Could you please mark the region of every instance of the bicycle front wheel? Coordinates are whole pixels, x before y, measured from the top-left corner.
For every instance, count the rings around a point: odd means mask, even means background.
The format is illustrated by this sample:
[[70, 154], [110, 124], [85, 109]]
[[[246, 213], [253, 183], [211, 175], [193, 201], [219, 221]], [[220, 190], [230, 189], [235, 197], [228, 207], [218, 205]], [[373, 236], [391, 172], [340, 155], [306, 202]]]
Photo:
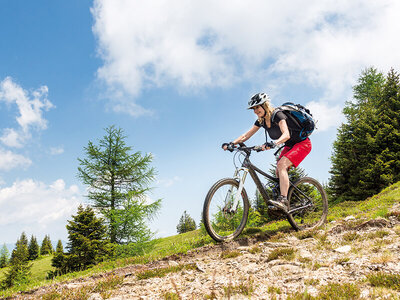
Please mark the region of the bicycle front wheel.
[[246, 191], [245, 191], [244, 187], [239, 195], [239, 182], [232, 178], [225, 178], [215, 183], [209, 191], [205, 199], [203, 210], [203, 220], [205, 228], [208, 233], [215, 241], [220, 242], [230, 240], [236, 238], [243, 230], [247, 221], [249, 210], [249, 203]]
[[320, 183], [315, 179], [308, 177], [303, 177], [294, 183], [290, 188], [288, 192], [288, 198], [290, 205], [288, 220], [292, 227], [297, 230], [310, 229], [319, 227], [326, 222], [328, 211], [328, 204], [326, 192]]

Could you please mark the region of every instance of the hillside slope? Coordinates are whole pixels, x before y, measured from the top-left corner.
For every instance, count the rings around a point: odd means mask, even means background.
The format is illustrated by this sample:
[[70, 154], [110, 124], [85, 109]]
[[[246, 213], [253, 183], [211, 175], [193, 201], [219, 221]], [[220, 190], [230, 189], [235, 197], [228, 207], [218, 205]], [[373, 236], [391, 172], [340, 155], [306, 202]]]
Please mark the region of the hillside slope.
[[61, 295], [66, 299], [115, 299], [210, 299], [215, 298], [252, 299], [375, 299], [379, 297], [391, 299], [400, 299], [400, 182], [364, 202], [341, 204], [332, 208], [327, 226], [319, 230], [299, 232], [289, 230], [273, 234], [266, 231], [223, 244], [203, 246], [183, 254], [170, 256], [147, 264], [140, 264], [118, 269], [111, 272], [58, 284], [33, 291], [29, 294], [17, 295], [13, 299], [61, 299]]

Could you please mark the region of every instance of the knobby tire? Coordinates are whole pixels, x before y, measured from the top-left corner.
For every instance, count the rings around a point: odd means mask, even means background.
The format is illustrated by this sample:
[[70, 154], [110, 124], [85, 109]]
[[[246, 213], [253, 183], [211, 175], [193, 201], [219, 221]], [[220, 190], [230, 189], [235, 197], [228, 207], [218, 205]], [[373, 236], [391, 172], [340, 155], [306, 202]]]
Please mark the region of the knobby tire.
[[288, 215], [287, 218], [292, 227], [296, 230], [300, 230], [317, 228], [323, 225], [326, 221], [328, 210], [328, 202], [326, 192], [320, 183], [316, 180], [310, 177], [303, 177], [296, 181], [290, 188], [288, 192], [288, 198], [290, 205], [290, 210], [305, 204], [310, 204], [310, 200], [312, 201], [312, 205], [310, 207]]
[[242, 189], [239, 201], [240, 206], [235, 214], [223, 214], [222, 207], [226, 206], [224, 197], [231, 187], [235, 192], [239, 187], [239, 183], [236, 179], [230, 178], [226, 178], [218, 181], [211, 187], [205, 199], [203, 210], [203, 219], [205, 228], [207, 232], [215, 241], [220, 242], [231, 240], [240, 235], [244, 228], [248, 219], [249, 209], [250, 206], [247, 194], [244, 188]]

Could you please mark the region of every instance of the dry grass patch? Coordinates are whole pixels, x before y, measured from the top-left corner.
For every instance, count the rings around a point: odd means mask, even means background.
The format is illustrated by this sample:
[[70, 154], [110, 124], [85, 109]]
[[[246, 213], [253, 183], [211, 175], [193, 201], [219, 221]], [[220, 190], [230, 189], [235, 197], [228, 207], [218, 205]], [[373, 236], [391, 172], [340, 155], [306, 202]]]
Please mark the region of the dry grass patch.
[[375, 264], [385, 264], [394, 260], [394, 255], [390, 252], [386, 251], [380, 255], [374, 256], [370, 259], [370, 263]]
[[368, 275], [367, 274], [367, 279], [372, 286], [377, 287], [384, 287], [395, 290], [400, 291], [400, 275], [398, 274], [390, 274], [382, 272], [375, 272], [377, 273], [372, 273]]
[[279, 259], [283, 259], [289, 261], [293, 260], [295, 257], [295, 253], [297, 250], [293, 248], [276, 248], [278, 249], [274, 249], [268, 256], [266, 261], [268, 262], [274, 260]]
[[258, 246], [256, 245], [249, 249], [249, 253], [254, 254], [261, 253], [262, 251], [262, 249]]
[[157, 277], [163, 277], [170, 273], [176, 273], [181, 271], [182, 270], [195, 270], [197, 269], [196, 265], [193, 263], [191, 264], [181, 265], [162, 268], [152, 269], [144, 271], [141, 272], [136, 275], [137, 279], [140, 280], [152, 278]]
[[378, 231], [371, 232], [366, 235], [367, 238], [372, 239], [381, 238], [381, 239], [385, 237], [386, 236], [390, 235], [390, 233], [388, 231], [384, 230], [380, 229], [382, 230], [376, 230]]
[[225, 259], [234, 258], [239, 256], [243, 254], [240, 251], [236, 250], [231, 251], [227, 250], [229, 251], [223, 251], [220, 256], [220, 258]]
[[361, 237], [357, 232], [351, 231], [349, 232], [345, 232], [347, 233], [343, 234], [342, 239], [344, 242], [349, 243], [353, 243], [355, 241], [360, 239]]
[[360, 289], [356, 284], [346, 283], [341, 284], [339, 283], [333, 283], [323, 286], [319, 289], [319, 293], [316, 299], [331, 300], [353, 300], [359, 299], [361, 293]]
[[251, 276], [247, 279], [241, 279], [242, 282], [237, 285], [234, 286], [230, 284], [228, 287], [224, 287], [224, 295], [230, 299], [230, 297], [237, 294], [241, 294], [250, 297], [254, 291], [254, 280]]
[[346, 263], [351, 259], [348, 257], [343, 257], [341, 258], [335, 259], [334, 263], [335, 262], [337, 264], [341, 265]]
[[99, 293], [103, 299], [107, 299], [112, 296], [112, 291], [114, 290], [123, 283], [123, 276], [110, 275], [98, 281], [94, 284], [90, 284], [77, 288], [73, 289], [63, 288], [59, 289], [55, 288], [51, 290], [47, 293], [42, 295], [41, 298], [43, 300], [56, 300], [60, 299], [65, 300], [86, 300], [90, 298], [91, 294], [95, 293]]

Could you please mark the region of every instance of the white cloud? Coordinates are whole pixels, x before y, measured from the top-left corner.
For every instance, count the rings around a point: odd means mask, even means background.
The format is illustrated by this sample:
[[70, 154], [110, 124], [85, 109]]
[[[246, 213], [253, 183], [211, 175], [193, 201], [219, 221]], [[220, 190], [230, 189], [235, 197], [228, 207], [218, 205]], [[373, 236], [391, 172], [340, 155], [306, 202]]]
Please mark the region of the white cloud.
[[51, 147], [50, 150], [50, 154], [53, 155], [59, 155], [64, 153], [64, 148], [61, 146], [57, 147]]
[[[59, 179], [49, 185], [32, 179], [13, 182], [12, 186], [0, 188], [0, 225], [3, 239], [11, 240], [18, 237], [23, 231], [39, 236], [46, 234], [50, 234], [53, 239], [64, 238], [66, 234], [65, 226], [67, 221], [76, 210], [81, 200], [78, 187], [74, 185], [67, 187], [63, 180]], [[7, 228], [7, 232], [2, 230]]]
[[13, 128], [7, 128], [3, 129], [3, 134], [0, 139], [6, 146], [13, 147], [22, 147], [27, 140], [31, 138], [31, 129], [42, 130], [47, 128], [47, 122], [43, 117], [43, 112], [55, 106], [47, 99], [48, 89], [45, 85], [31, 92], [26, 91], [9, 77], [6, 77], [0, 84], [0, 102], [4, 102], [10, 105], [17, 104], [19, 115], [15, 118], [19, 126], [17, 129]]
[[242, 1], [215, 1], [209, 0], [184, 2], [177, 0], [130, 1], [120, 0], [96, 0], [92, 11], [95, 21], [93, 31], [98, 39], [98, 50], [105, 64], [98, 70], [98, 77], [105, 82], [121, 109], [126, 103], [121, 98], [130, 96], [131, 109], [127, 111], [134, 116], [147, 111], [134, 102], [143, 89], [171, 85], [180, 88], [198, 88], [214, 86], [230, 86], [242, 81], [256, 82], [262, 85], [282, 86], [288, 82], [304, 83], [309, 86], [324, 89], [324, 100], [342, 104], [356, 78], [363, 68], [373, 66], [386, 70], [400, 63], [400, 39], [398, 35], [400, 28], [400, 2], [394, 0], [376, 1], [369, 0], [343, 1], [275, 1], [255, 0], [250, 3]]
[[342, 107], [338, 105], [333, 105], [321, 102], [317, 102], [313, 101], [306, 104], [306, 106], [310, 111], [317, 122], [316, 126], [318, 130], [317, 132], [324, 131], [332, 127], [336, 127], [342, 123], [344, 118], [342, 112]]
[[182, 178], [178, 176], [174, 176], [166, 179], [158, 179], [156, 183], [161, 186], [164, 187], [170, 187], [174, 185], [176, 183], [181, 181], [182, 179]]
[[0, 170], [7, 171], [17, 167], [21, 167], [26, 168], [31, 165], [32, 161], [30, 159], [18, 154], [16, 154], [8, 150], [3, 150], [5, 149], [0, 148]]

